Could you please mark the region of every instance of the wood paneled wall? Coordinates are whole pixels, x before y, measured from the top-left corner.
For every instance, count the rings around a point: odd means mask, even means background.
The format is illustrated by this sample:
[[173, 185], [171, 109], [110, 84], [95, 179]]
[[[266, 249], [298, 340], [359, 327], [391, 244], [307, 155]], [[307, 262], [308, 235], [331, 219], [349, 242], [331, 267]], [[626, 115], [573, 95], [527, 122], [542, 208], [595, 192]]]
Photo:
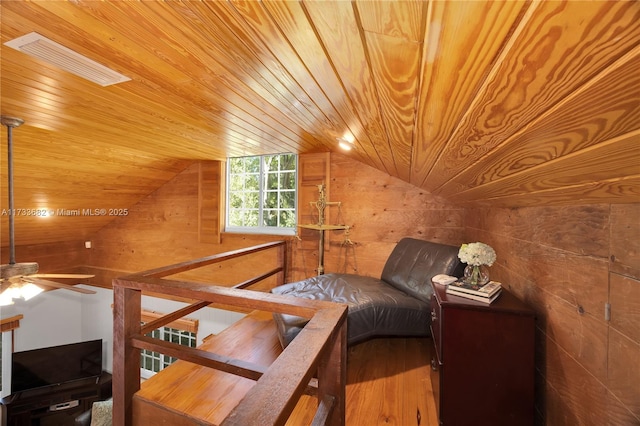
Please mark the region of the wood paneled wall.
[[[640, 425], [640, 331], [640, 204], [612, 205], [604, 204], [566, 207], [537, 207], [513, 209], [470, 209], [466, 211], [465, 222], [468, 240], [485, 242], [493, 246], [497, 253], [497, 261], [491, 268], [491, 277], [500, 281], [537, 310], [537, 405], [538, 423], [551, 426], [596, 425]], [[605, 320], [605, 304], [611, 304], [611, 320]]]
[[[345, 231], [328, 231], [325, 255], [326, 272], [344, 272], [375, 276], [380, 275], [386, 259], [398, 240], [406, 236], [457, 245], [463, 241], [463, 209], [434, 196], [419, 188], [339, 154], [321, 154], [330, 163], [328, 167], [301, 168], [302, 172], [314, 175], [299, 201], [303, 220], [312, 220], [315, 208], [309, 207], [309, 201], [317, 199], [317, 187], [311, 183], [326, 179], [328, 201], [341, 201], [341, 208], [329, 207], [327, 223], [343, 223], [351, 226], [350, 235], [353, 245], [344, 245]], [[128, 216], [115, 220], [92, 237], [93, 246], [86, 263], [96, 275], [95, 282], [107, 286], [116, 276], [279, 239], [283, 237], [222, 233], [220, 244], [206, 243], [199, 234], [199, 186], [202, 174], [200, 163], [196, 163], [129, 210]], [[317, 266], [318, 243], [316, 231], [300, 232], [301, 241], [291, 237], [288, 282], [315, 275]], [[198, 281], [210, 281], [209, 271], [215, 271], [215, 282], [224, 285], [232, 285], [245, 279], [250, 273], [267, 268], [270, 260], [256, 258], [253, 265], [233, 263], [213, 266], [186, 277]]]
[[[15, 249], [16, 262], [37, 262], [39, 266], [39, 272], [44, 273], [79, 273], [78, 268], [86, 263], [88, 251], [84, 246], [84, 241], [67, 241], [63, 242], [17, 246]], [[2, 247], [0, 250], [0, 260], [3, 265], [9, 262], [9, 247]], [[66, 280], [65, 283], [70, 283], [70, 280]]]
[[[550, 426], [599, 425], [637, 425], [640, 421], [640, 328], [640, 204], [478, 209], [462, 209], [405, 182], [338, 154], [331, 154], [327, 176], [329, 201], [342, 201], [340, 210], [330, 207], [329, 222], [349, 224], [353, 246], [343, 245], [344, 231], [329, 232], [325, 260], [326, 272], [343, 272], [379, 276], [385, 261], [397, 241], [406, 236], [457, 245], [464, 242], [483, 241], [495, 247], [498, 257], [490, 274], [536, 309], [538, 318], [537, 353], [537, 405], [538, 423]], [[278, 239], [272, 236], [222, 234], [220, 244], [206, 243], [199, 237], [199, 185], [201, 181], [200, 164], [196, 163], [134, 206], [126, 217], [119, 218], [92, 236], [93, 249], [85, 250], [83, 241], [16, 248], [18, 261], [39, 261], [43, 272], [68, 271], [80, 265], [98, 276], [90, 282], [109, 287], [112, 277]], [[317, 264], [317, 240], [312, 233], [301, 233], [302, 241], [291, 239], [288, 282], [314, 275]], [[266, 257], [242, 264], [217, 265], [199, 275], [187, 278], [230, 285], [244, 280], [247, 274], [269, 266]], [[611, 320], [605, 320], [605, 306], [611, 303]], [[318, 190], [310, 186], [313, 200]], [[3, 264], [8, 253], [2, 250]]]
[[[92, 237], [93, 245], [88, 262], [91, 272], [96, 274], [96, 281], [100, 284], [109, 287], [112, 279], [129, 273], [142, 271], [270, 241], [281, 240], [283, 237], [239, 234], [222, 234], [220, 244], [205, 241], [216, 241], [217, 237], [212, 239], [202, 238], [200, 232], [214, 231], [211, 226], [202, 226], [200, 222], [204, 215], [200, 212], [202, 193], [199, 184], [212, 185], [211, 178], [204, 179], [200, 163], [196, 162], [173, 179], [130, 209], [128, 216], [116, 219]], [[232, 286], [263, 272], [273, 269], [276, 263], [276, 257], [270, 250], [262, 254], [253, 256], [249, 259], [227, 261], [181, 275], [182, 278], [198, 282], [214, 283], [226, 286]], [[251, 289], [264, 289], [274, 285], [273, 277]]]
[[[341, 202], [340, 208], [333, 206], [328, 208], [327, 224], [344, 224], [350, 226], [349, 237], [353, 245], [345, 244], [345, 231], [327, 231], [327, 241], [325, 253], [325, 273], [335, 272], [350, 273], [379, 277], [387, 257], [397, 242], [404, 237], [410, 237], [459, 246], [463, 241], [464, 229], [463, 225], [464, 209], [390, 175], [339, 154], [331, 153], [329, 175], [326, 179], [328, 201]], [[299, 234], [302, 240], [293, 242], [292, 278], [297, 280], [316, 275], [318, 243], [316, 231], [305, 230]], [[308, 205], [309, 196], [300, 196], [299, 206], [302, 220], [312, 217], [316, 210]], [[317, 188], [311, 187], [313, 201], [317, 199]], [[316, 174], [320, 168], [312, 168]]]

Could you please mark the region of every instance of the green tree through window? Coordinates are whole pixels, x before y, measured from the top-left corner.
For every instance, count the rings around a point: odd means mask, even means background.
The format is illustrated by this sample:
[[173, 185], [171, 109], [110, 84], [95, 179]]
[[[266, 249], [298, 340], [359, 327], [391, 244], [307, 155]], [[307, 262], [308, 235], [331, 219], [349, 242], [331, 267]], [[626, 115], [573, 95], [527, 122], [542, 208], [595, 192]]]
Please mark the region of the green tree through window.
[[296, 194], [297, 156], [293, 154], [279, 154], [273, 155], [231, 158], [228, 161], [227, 231], [271, 232], [282, 233], [294, 232], [296, 224]]

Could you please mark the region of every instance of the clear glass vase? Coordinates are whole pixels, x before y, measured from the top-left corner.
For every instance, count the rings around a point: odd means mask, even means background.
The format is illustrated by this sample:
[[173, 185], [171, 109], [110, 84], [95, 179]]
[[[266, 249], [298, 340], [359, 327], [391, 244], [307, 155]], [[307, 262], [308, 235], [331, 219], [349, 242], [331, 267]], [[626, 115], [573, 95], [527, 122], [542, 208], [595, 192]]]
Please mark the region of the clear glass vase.
[[484, 265], [466, 265], [464, 272], [464, 277], [463, 281], [468, 284], [475, 286], [481, 286], [489, 282], [489, 272], [488, 268]]

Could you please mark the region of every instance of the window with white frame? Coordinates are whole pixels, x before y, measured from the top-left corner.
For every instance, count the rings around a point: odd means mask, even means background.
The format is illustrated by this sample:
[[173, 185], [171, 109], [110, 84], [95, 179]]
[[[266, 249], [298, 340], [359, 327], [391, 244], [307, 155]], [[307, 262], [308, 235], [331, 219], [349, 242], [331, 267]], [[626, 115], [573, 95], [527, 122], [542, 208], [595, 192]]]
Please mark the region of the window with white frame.
[[249, 232], [294, 235], [296, 225], [297, 185], [297, 157], [294, 153], [258, 156], [229, 158], [227, 166], [227, 199], [226, 232]]
[[[180, 319], [171, 323], [168, 325], [154, 330], [146, 335], [153, 338], [189, 347], [195, 348], [197, 341], [197, 328], [198, 324], [197, 320]], [[176, 361], [177, 359], [161, 353], [147, 350], [140, 350], [140, 369], [142, 378], [147, 379]], [[141, 324], [145, 324], [163, 315], [153, 312], [143, 311], [141, 317]]]
[[[147, 350], [141, 350], [141, 356], [140, 360], [141, 370], [141, 377], [146, 378], [150, 377], [168, 366], [178, 359], [158, 352], [154, 352]], [[196, 347], [196, 337], [195, 333], [190, 332], [167, 327], [162, 327], [146, 335], [154, 338], [190, 347]]]

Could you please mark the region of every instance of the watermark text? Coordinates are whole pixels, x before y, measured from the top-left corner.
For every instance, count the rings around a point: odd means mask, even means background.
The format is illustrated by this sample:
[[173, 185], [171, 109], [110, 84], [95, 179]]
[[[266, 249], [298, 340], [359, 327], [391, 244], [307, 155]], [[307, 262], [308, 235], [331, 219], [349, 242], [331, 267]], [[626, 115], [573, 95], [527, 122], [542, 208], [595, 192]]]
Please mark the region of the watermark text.
[[60, 208], [56, 209], [36, 208], [28, 208], [26, 209], [21, 208], [17, 209], [1, 209], [0, 214], [2, 216], [12, 216], [16, 217], [20, 216], [29, 217], [45, 217], [60, 216], [64, 217], [107, 216], [126, 216], [130, 213], [127, 208], [82, 208], [70, 209]]

